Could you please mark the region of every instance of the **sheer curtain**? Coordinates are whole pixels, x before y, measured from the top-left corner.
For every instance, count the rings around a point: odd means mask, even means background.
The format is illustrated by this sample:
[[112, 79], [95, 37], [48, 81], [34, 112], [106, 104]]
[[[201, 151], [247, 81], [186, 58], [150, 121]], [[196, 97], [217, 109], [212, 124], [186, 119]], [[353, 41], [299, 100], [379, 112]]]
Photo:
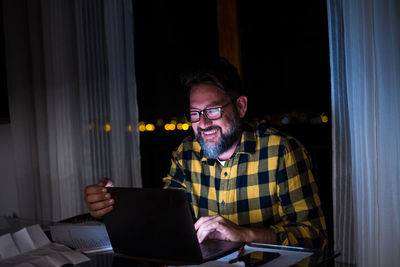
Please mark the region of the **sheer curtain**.
[[400, 33], [400, 2], [396, 0], [327, 0], [328, 6], [331, 63], [333, 134], [333, 152], [334, 224], [335, 250], [343, 253], [338, 262], [355, 264], [359, 266], [396, 266], [400, 261], [400, 191]]
[[111, 0], [68, 1], [64, 0], [4, 0], [3, 4], [4, 8], [8, 82], [10, 103], [11, 128], [14, 147], [18, 194], [17, 200], [19, 209], [17, 213], [20, 217], [47, 220], [57, 220], [73, 216], [86, 211], [83, 201], [83, 191], [85, 186], [97, 182], [100, 177], [111, 177], [118, 186], [141, 186], [139, 136], [137, 129], [138, 121], [134, 59], [132, 2], [128, 0], [115, 1]]

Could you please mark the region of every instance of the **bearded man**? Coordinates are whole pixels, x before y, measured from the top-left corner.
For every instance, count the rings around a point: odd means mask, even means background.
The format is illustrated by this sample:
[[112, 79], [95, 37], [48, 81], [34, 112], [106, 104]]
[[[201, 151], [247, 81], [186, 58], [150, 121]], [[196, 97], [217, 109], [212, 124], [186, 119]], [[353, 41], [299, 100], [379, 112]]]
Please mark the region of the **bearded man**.
[[[188, 93], [189, 99], [189, 107], [185, 115], [191, 123], [194, 135], [185, 138], [172, 155], [172, 164], [168, 174], [163, 180], [165, 188], [184, 189], [197, 219], [195, 226], [199, 242], [209, 239], [217, 239], [246, 242], [254, 242], [315, 248], [324, 248], [327, 243], [326, 227], [316, 184], [311, 171], [311, 163], [305, 148], [294, 138], [262, 125], [254, 127], [244, 121], [247, 108], [247, 97], [243, 94], [241, 81], [236, 69], [224, 59], [188, 73], [183, 77], [182, 82]], [[101, 180], [98, 184], [89, 186], [85, 190], [85, 201], [91, 215], [95, 217], [101, 217], [112, 209], [114, 201], [107, 192], [106, 186], [107, 180]]]

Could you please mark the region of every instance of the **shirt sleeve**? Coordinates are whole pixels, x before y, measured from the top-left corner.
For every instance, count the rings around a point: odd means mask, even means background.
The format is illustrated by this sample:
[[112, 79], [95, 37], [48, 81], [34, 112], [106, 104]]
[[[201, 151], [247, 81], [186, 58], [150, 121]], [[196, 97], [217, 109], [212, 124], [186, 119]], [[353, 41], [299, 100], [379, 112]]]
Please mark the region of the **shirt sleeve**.
[[170, 170], [166, 177], [163, 178], [163, 188], [166, 189], [186, 189], [185, 179], [186, 179], [185, 175], [185, 171], [183, 167], [180, 163], [182, 161], [182, 157], [180, 155], [180, 151], [182, 150], [182, 146], [180, 146], [177, 150], [172, 153], [171, 165]]
[[327, 236], [325, 220], [321, 207], [317, 186], [311, 171], [311, 162], [304, 147], [299, 142], [292, 138], [287, 140], [280, 151], [278, 167], [276, 179], [278, 195], [280, 203], [279, 210], [279, 215], [282, 220], [277, 224], [270, 227], [277, 233], [278, 242], [282, 245], [314, 248], [324, 248], [327, 244]]

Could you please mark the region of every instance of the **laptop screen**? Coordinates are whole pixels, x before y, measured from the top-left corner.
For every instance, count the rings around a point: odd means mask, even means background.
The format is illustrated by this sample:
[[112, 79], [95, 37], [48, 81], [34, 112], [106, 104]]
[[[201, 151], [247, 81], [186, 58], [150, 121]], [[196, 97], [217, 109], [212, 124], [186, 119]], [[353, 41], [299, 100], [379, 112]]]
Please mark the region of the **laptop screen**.
[[[200, 263], [204, 261], [200, 248], [195, 230], [191, 209], [186, 196], [186, 192], [182, 190], [153, 188], [122, 188], [115, 187], [107, 189], [115, 201], [114, 207], [112, 211], [104, 216], [104, 222], [106, 226], [114, 252], [120, 254], [140, 258]], [[225, 247], [227, 243], [232, 243], [230, 248], [224, 248], [226, 252], [238, 249], [241, 244], [223, 241]], [[214, 248], [219, 246], [213, 244]], [[216, 255], [224, 254], [220, 252]]]

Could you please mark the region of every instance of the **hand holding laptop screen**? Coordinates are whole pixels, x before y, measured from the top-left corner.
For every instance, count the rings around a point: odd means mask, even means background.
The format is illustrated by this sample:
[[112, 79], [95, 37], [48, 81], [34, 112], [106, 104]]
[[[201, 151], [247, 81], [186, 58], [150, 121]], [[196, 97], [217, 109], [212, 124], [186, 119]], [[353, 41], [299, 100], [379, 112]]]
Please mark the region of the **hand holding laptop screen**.
[[112, 181], [107, 178], [103, 178], [96, 184], [85, 187], [85, 203], [90, 213], [93, 217], [99, 218], [112, 210], [114, 202], [107, 190], [107, 187], [113, 187]]

